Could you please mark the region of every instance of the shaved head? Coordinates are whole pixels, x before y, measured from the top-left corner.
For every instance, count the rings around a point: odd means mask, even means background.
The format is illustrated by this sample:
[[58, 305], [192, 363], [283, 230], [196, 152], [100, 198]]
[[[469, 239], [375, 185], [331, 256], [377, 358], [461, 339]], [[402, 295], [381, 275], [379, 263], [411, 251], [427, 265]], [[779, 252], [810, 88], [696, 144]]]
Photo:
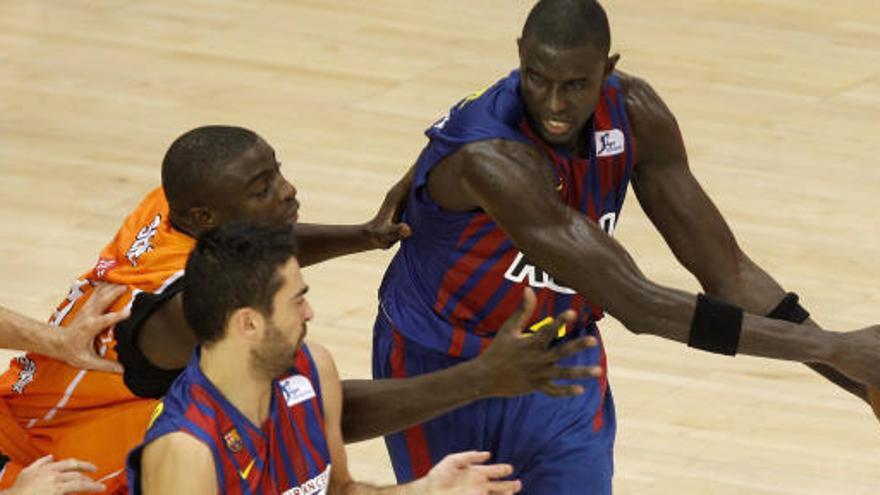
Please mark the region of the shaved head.
[[205, 201], [202, 193], [214, 178], [218, 176], [222, 166], [234, 161], [253, 148], [259, 139], [257, 134], [248, 129], [232, 126], [211, 125], [197, 128], [186, 132], [175, 140], [167, 151], [162, 163], [162, 182], [165, 193], [172, 211], [182, 213], [194, 206]]
[[531, 10], [524, 25], [521, 37], [523, 41], [535, 41], [541, 44], [560, 49], [568, 49], [591, 45], [606, 53], [610, 50], [610, 29], [606, 13], [600, 4], [594, 0], [540, 0]]

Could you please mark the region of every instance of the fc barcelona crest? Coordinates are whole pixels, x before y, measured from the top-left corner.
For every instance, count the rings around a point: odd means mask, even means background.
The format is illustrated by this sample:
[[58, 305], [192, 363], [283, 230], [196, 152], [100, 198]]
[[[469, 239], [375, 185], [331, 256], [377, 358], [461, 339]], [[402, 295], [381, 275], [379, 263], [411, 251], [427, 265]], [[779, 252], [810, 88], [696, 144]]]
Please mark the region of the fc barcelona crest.
[[243, 444], [240, 436], [236, 429], [232, 428], [224, 434], [224, 440], [227, 447], [232, 453], [236, 453], [242, 450]]

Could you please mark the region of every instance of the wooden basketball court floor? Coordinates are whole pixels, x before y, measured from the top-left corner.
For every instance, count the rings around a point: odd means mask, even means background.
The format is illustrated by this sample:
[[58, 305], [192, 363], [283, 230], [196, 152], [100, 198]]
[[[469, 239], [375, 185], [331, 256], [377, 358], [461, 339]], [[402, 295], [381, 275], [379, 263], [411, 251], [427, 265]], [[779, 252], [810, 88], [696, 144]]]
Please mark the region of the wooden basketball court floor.
[[[439, 3], [396, 0], [207, 1], [36, 0], [0, 4], [0, 304], [44, 319], [76, 276], [89, 268], [126, 213], [159, 181], [159, 164], [166, 147], [181, 132], [206, 123], [231, 123], [254, 128], [276, 147], [285, 173], [299, 189], [304, 221], [357, 222], [371, 217], [387, 187], [414, 159], [425, 141], [421, 131], [459, 98], [496, 80], [516, 65], [515, 39], [531, 0], [447, 0]], [[874, 1], [764, 0], [607, 0], [615, 51], [622, 53], [621, 69], [646, 77], [674, 110], [683, 129], [694, 172], [727, 217], [745, 250], [789, 289], [798, 291], [819, 322], [834, 330], [856, 329], [880, 321], [880, 161], [875, 150], [880, 132], [880, 15]], [[651, 337], [635, 337], [609, 318], [603, 323], [619, 420], [615, 486], [621, 494], [880, 494], [880, 427], [862, 404], [797, 365], [743, 357], [732, 359], [706, 355]], [[344, 376], [367, 377], [377, 287], [392, 251], [349, 257], [306, 270], [317, 315], [310, 336], [329, 345]], [[695, 282], [677, 263], [631, 197], [616, 234], [648, 275], [671, 286], [698, 289]], [[381, 441], [371, 441], [349, 448], [353, 471], [359, 479], [388, 483], [393, 478]]]

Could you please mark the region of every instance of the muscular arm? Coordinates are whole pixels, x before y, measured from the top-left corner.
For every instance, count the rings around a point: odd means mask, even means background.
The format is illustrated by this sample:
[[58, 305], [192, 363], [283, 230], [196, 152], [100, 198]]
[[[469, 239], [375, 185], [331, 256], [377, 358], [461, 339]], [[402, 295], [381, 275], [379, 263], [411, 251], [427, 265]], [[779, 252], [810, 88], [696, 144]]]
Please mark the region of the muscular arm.
[[299, 262], [303, 267], [341, 256], [374, 249], [386, 249], [401, 239], [407, 237], [411, 234], [409, 226], [398, 222], [414, 177], [414, 165], [388, 192], [377, 214], [372, 220], [360, 225], [339, 225], [297, 224], [295, 230], [300, 247]]
[[[785, 296], [785, 291], [770, 275], [755, 263], [741, 250], [725, 220], [691, 173], [685, 149], [678, 126], [673, 115], [661, 99], [645, 81], [629, 76], [623, 78], [629, 116], [636, 136], [638, 157], [633, 179], [634, 189], [645, 212], [663, 236], [678, 260], [698, 279], [706, 293], [741, 307], [751, 313], [765, 315]], [[865, 387], [847, 378], [829, 366], [813, 363], [808, 365], [828, 379], [861, 398], [866, 399]], [[808, 320], [807, 324], [819, 328], [814, 322]]]
[[141, 490], [144, 495], [182, 493], [197, 495], [215, 495], [218, 491], [216, 473], [212, 456], [209, 447], [187, 434], [182, 432], [174, 432], [158, 438], [145, 447], [141, 463]]
[[346, 455], [342, 438], [341, 418], [343, 405], [341, 384], [333, 360], [325, 348], [311, 341], [309, 347], [318, 369], [323, 397], [325, 433], [332, 464], [329, 491], [330, 495], [458, 495], [464, 493], [476, 495], [505, 495], [514, 493], [521, 488], [519, 481], [498, 481], [512, 473], [512, 467], [504, 464], [482, 465], [490, 456], [485, 452], [466, 452], [449, 455], [442, 460], [425, 476], [404, 485], [378, 487], [353, 481], [348, 471]]
[[[545, 157], [530, 145], [506, 141], [484, 141], [465, 146], [442, 162], [429, 179], [429, 194], [443, 207], [456, 210], [480, 208], [487, 212], [509, 236], [516, 247], [532, 261], [560, 281], [573, 288], [620, 320], [631, 332], [651, 334], [680, 342], [688, 342], [696, 301], [694, 294], [662, 286], [646, 278], [620, 244], [602, 231], [585, 216], [563, 204], [554, 192]], [[841, 357], [834, 334], [815, 328], [773, 320], [746, 312], [744, 316], [738, 351], [743, 354], [802, 362], [825, 361]], [[859, 362], [858, 372], [880, 382], [878, 374], [864, 369], [865, 360]]]

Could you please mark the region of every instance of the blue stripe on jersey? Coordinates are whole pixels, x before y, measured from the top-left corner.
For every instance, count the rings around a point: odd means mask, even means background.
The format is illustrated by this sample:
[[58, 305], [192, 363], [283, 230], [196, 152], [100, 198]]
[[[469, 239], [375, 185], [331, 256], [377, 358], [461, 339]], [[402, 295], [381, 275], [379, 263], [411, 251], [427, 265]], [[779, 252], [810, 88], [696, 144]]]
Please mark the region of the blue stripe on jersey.
[[[283, 463], [285, 472], [289, 480], [296, 480], [297, 476], [293, 468], [292, 458], [285, 441], [277, 442], [280, 456], [285, 462]], [[280, 421], [278, 421], [274, 428], [276, 438], [284, 440], [283, 428]], [[290, 411], [286, 408], [285, 408], [284, 414], [288, 416], [290, 415]], [[276, 414], [276, 418], [282, 414], [280, 410]], [[290, 424], [292, 424], [292, 418], [288, 418], [291, 419]]]
[[[309, 472], [313, 472], [317, 470], [317, 467], [308, 448], [301, 449], [301, 456], [304, 460], [307, 468]], [[303, 432], [302, 432], [298, 423], [293, 418], [292, 414], [288, 413], [291, 417], [291, 422], [292, 430], [298, 442], [305, 444]]]
[[217, 420], [216, 412], [208, 405], [200, 402], [194, 399], [193, 403], [199, 410], [200, 412], [209, 417], [213, 420]]

